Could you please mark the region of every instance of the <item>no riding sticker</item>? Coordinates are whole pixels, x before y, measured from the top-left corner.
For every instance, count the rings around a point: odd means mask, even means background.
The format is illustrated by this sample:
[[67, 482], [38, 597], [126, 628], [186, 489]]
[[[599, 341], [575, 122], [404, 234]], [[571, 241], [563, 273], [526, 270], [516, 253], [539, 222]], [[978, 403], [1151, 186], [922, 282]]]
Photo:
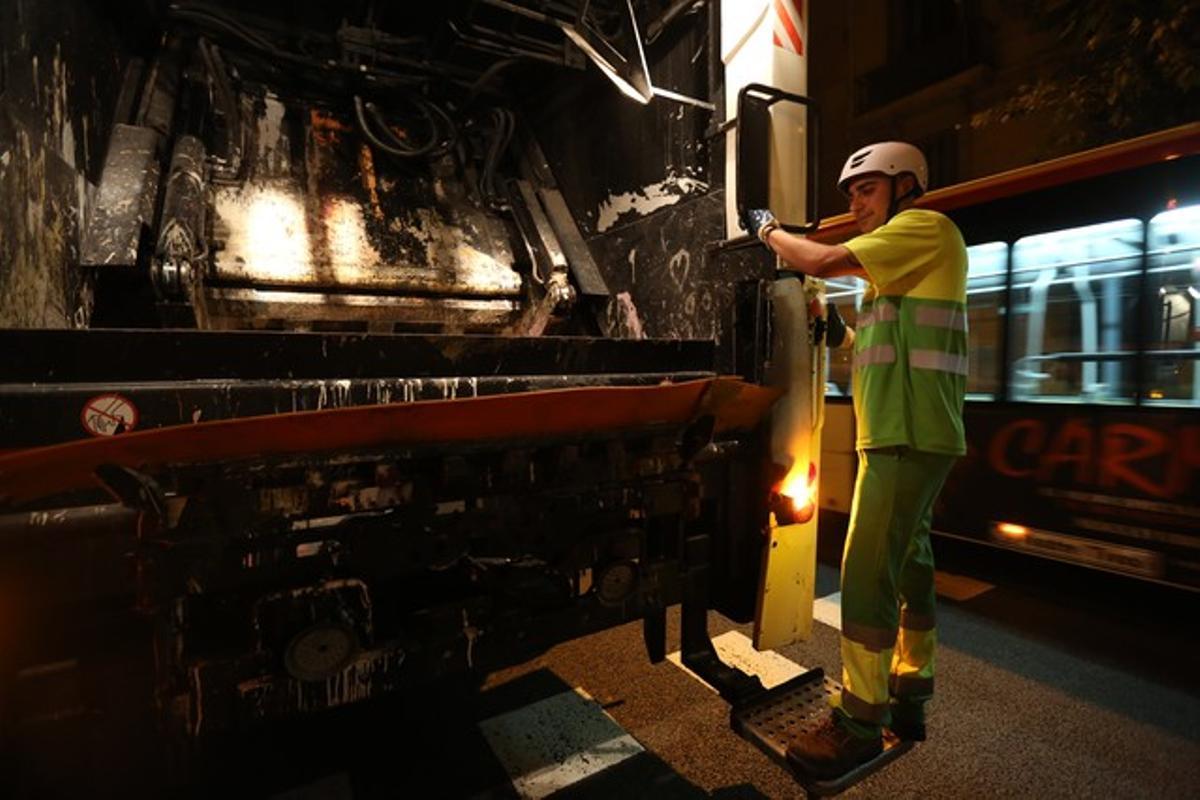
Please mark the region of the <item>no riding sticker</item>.
[[138, 421], [138, 411], [129, 399], [119, 394], [112, 393], [95, 396], [86, 402], [81, 413], [81, 421], [85, 430], [92, 436], [111, 436], [134, 429]]

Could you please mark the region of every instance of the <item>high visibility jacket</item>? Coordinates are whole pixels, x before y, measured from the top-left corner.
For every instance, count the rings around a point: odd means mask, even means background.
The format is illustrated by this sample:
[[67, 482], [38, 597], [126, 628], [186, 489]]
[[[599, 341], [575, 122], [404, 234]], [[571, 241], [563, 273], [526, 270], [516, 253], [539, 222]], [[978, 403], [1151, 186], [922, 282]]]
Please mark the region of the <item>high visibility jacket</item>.
[[875, 230], [852, 239], [846, 245], [866, 271], [871, 282], [857, 320], [852, 388], [857, 422], [857, 449], [905, 446], [929, 452], [957, 455], [966, 453], [962, 416], [968, 366], [968, 330], [966, 308], [967, 255], [962, 236], [952, 221], [938, 212], [922, 209], [906, 209]]

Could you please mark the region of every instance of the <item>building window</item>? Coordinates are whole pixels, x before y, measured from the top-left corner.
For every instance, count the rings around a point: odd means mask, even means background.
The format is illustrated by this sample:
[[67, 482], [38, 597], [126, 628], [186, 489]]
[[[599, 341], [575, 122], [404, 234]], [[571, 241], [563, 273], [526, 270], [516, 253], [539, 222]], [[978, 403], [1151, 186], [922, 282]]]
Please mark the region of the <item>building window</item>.
[[929, 169], [929, 185], [931, 189], [953, 185], [959, 181], [958, 157], [958, 131], [953, 128], [944, 130], [933, 135], [913, 142], [925, 155]]
[[948, 35], [954, 34], [961, 24], [962, 4], [959, 0], [892, 0], [888, 12], [889, 58], [893, 59], [924, 49], [929, 45], [942, 43]]
[[882, 66], [856, 77], [855, 85], [855, 110], [860, 114], [888, 104], [984, 62], [983, 50], [975, 32], [970, 0], [894, 0], [887, 7], [887, 60]]

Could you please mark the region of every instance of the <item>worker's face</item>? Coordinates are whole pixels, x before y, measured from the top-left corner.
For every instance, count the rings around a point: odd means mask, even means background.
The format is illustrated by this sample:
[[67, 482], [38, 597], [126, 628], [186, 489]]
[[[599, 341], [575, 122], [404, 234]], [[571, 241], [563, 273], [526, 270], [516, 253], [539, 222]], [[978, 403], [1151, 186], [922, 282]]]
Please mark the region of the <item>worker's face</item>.
[[886, 222], [890, 199], [891, 182], [887, 177], [876, 174], [870, 174], [853, 179], [848, 186], [849, 208], [861, 233], [867, 233], [876, 229]]

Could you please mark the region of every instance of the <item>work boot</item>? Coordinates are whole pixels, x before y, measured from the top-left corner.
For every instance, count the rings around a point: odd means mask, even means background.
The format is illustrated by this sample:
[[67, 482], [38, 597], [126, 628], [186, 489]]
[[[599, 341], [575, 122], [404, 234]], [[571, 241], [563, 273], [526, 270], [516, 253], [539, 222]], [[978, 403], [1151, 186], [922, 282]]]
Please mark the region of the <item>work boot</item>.
[[904, 741], [921, 742], [926, 741], [926, 730], [923, 707], [900, 703], [894, 703], [891, 707], [891, 723], [888, 727], [897, 737]]
[[840, 777], [882, 753], [882, 737], [880, 731], [869, 737], [854, 735], [835, 712], [823, 718], [815, 728], [800, 735], [789, 744], [787, 755], [789, 762], [797, 769], [809, 776], [819, 779], [831, 779]]

